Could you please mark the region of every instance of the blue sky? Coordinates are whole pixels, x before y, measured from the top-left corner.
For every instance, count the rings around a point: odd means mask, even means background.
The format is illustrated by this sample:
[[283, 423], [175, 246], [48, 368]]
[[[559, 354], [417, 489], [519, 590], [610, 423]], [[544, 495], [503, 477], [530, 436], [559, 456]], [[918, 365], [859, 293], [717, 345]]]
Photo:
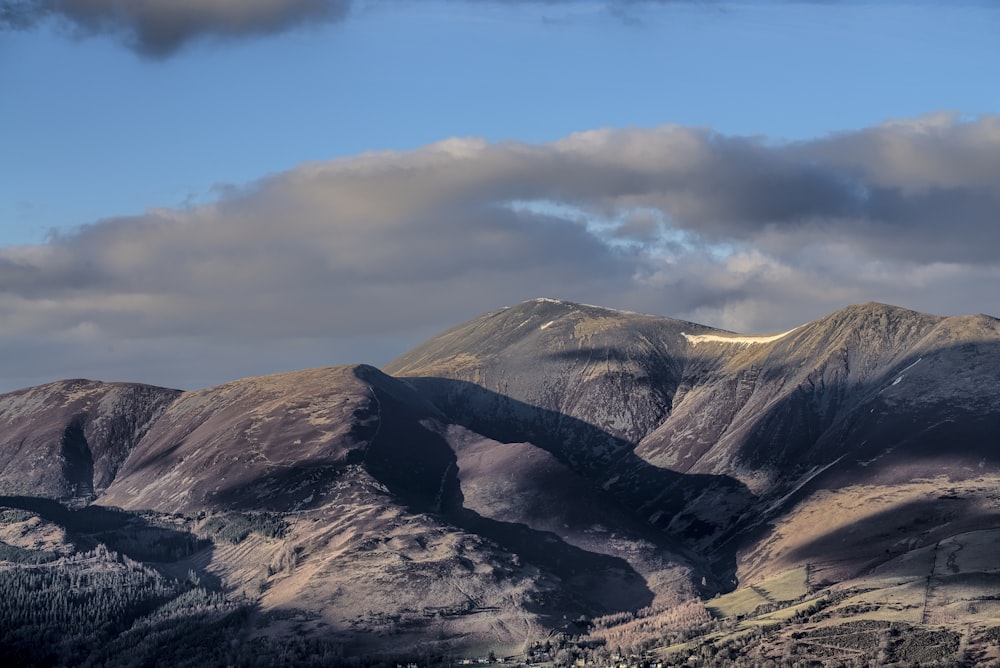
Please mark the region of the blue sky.
[[[976, 256], [980, 233], [991, 239], [997, 193], [970, 168], [967, 182], [951, 178], [964, 165], [994, 166], [1000, 90], [991, 80], [1000, 63], [1000, 5], [983, 2], [565, 2], [264, 0], [274, 11], [250, 24], [227, 8], [217, 15], [185, 17], [181, 33], [162, 32], [174, 9], [146, 15], [117, 12], [111, 0], [0, 2], [0, 296], [0, 314], [11, 324], [0, 343], [23, 359], [0, 390], [76, 374], [192, 387], [260, 372], [351, 361], [384, 362], [428, 334], [502, 304], [541, 295], [628, 307], [735, 329], [779, 329], [858, 300], [877, 299], [922, 310], [997, 313], [997, 265]], [[483, 239], [522, 234], [527, 248], [577, 248], [579, 255], [492, 267], [487, 245], [476, 267], [419, 262], [396, 278], [343, 270], [332, 250], [312, 279], [338, 283], [327, 291], [279, 269], [281, 254], [326, 233], [384, 230], [356, 240], [359, 255], [409, 268], [404, 240], [421, 230], [432, 237], [444, 231], [404, 211], [344, 212], [335, 200], [315, 200], [313, 187], [336, 193], [360, 171], [373, 176], [358, 187], [376, 200], [393, 199], [400, 165], [410, 165], [439, 219], [461, 215], [464, 222], [441, 241], [457, 257]], [[88, 283], [83, 267], [122, 259], [91, 256], [94, 240], [152, 251], [160, 271], [196, 256], [220, 268], [245, 249], [246, 211], [268, 211], [268, 222], [286, 235], [259, 232], [254, 280], [236, 281], [244, 265], [213, 276], [203, 304], [196, 287], [138, 278], [141, 267], [123, 267]], [[824, 172], [823, 184], [858, 179], [852, 190], [886, 194], [872, 210], [815, 202], [768, 208], [739, 189], [784, 184], [770, 199], [832, 197], [808, 171]], [[592, 189], [586, 192], [539, 171], [538, 184], [513, 184], [495, 161], [514, 161], [529, 174], [557, 153]], [[630, 187], [602, 193], [612, 160], [634, 160], [649, 183], [679, 173], [669, 193]], [[913, 220], [933, 209], [971, 238], [953, 253], [935, 225]], [[534, 203], [509, 220], [475, 217], [492, 206], [526, 198]], [[258, 304], [239, 291], [265, 275], [282, 288]], [[428, 160], [443, 152], [483, 177], [468, 192], [462, 171]], [[792, 295], [784, 286], [824, 267], [831, 273], [811, 276], [817, 291]], [[303, 323], [251, 336], [254, 323], [277, 317]], [[610, 278], [590, 284], [581, 272], [599, 256]], [[212, 318], [212, 298], [243, 304], [228, 317]], [[151, 312], [175, 312], [178, 331], [165, 331]], [[932, 166], [919, 173], [890, 159], [905, 154]], [[623, 145], [664, 151], [655, 164]], [[769, 219], [741, 215], [736, 206], [766, 208]], [[426, 282], [426, 305], [402, 289]], [[876, 250], [886, 242], [911, 248], [908, 256]], [[337, 313], [337, 325], [314, 315], [323, 307]], [[302, 315], [283, 307], [286, 301], [302, 301]], [[712, 290], [690, 287], [709, 274]], [[773, 178], [756, 183], [761, 170], [774, 168]], [[41, 317], [50, 308], [73, 316]], [[705, 171], [706, 155], [720, 167]], [[714, 196], [734, 202], [708, 206]]]

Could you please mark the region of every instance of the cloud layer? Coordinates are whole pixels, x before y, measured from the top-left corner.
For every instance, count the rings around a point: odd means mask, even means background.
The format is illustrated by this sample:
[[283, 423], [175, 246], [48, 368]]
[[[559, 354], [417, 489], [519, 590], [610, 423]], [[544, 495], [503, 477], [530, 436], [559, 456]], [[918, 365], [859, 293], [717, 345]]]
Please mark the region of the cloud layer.
[[480, 312], [537, 296], [550, 296], [667, 315], [743, 331], [773, 331], [799, 324], [851, 303], [877, 300], [937, 313], [997, 312], [1000, 281], [1000, 116], [966, 120], [942, 113], [789, 145], [677, 126], [583, 132], [543, 146], [458, 137], [406, 153], [377, 153], [306, 165], [227, 192], [214, 204], [102, 220], [39, 245], [0, 249], [0, 342], [7, 351], [6, 389], [51, 377], [85, 374], [187, 386], [284, 368], [354, 361], [381, 362], [432, 333]]
[[206, 36], [235, 38], [278, 33], [308, 22], [323, 22], [343, 19], [350, 7], [351, 0], [3, 0], [0, 4], [0, 27], [28, 29], [47, 19], [62, 20], [81, 34], [92, 35], [106, 34], [121, 37], [130, 48], [146, 56], [160, 57], [172, 54], [189, 41]]

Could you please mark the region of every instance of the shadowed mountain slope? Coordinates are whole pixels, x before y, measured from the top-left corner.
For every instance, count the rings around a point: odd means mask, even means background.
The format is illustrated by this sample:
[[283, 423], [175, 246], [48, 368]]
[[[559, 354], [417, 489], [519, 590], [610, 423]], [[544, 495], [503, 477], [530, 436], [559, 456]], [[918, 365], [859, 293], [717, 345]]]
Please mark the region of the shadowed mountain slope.
[[[536, 441], [581, 467], [602, 467], [614, 461], [624, 450], [661, 424], [670, 413], [673, 397], [681, 380], [686, 344], [683, 332], [706, 332], [708, 328], [679, 321], [547, 299], [539, 299], [485, 314], [429, 340], [384, 367], [391, 375], [423, 379], [413, 384], [451, 417], [475, 425], [488, 422], [493, 431], [507, 424], [532, 431]], [[434, 382], [435, 378], [465, 381], [493, 393], [494, 397], [472, 396], [462, 386]], [[568, 416], [595, 428], [593, 434], [582, 434], [564, 421]], [[524, 413], [504, 403], [507, 398], [524, 404]]]
[[[455, 634], [479, 629], [512, 641], [509, 625], [563, 625], [569, 619], [636, 609], [660, 600], [671, 603], [693, 595], [697, 576], [682, 550], [634, 519], [608, 496], [531, 444], [501, 444], [449, 423], [444, 414], [407, 383], [364, 365], [308, 370], [248, 379], [181, 395], [164, 413], [133, 452], [98, 503], [130, 509], [151, 509], [166, 513], [274, 511], [296, 519], [282, 549], [297, 554], [293, 571], [268, 566], [266, 573], [220, 548], [209, 567], [231, 580], [268, 582], [262, 601], [266, 610], [290, 607], [320, 611], [325, 624], [349, 636], [368, 625], [354, 618], [371, 610], [409, 618], [402, 644], [427, 631], [426, 611], [447, 610]], [[282, 560], [263, 546], [253, 560], [266, 565]], [[582, 507], [566, 506], [565, 500], [578, 493], [591, 497]], [[550, 504], [545, 516], [538, 515], [542, 503]]]
[[[0, 396], [0, 496], [58, 499], [75, 496], [136, 513], [167, 513], [171, 541], [192, 547], [163, 569], [172, 574], [190, 572], [232, 594], [245, 593], [259, 605], [261, 633], [333, 638], [349, 653], [410, 648], [514, 648], [557, 632], [579, 633], [595, 615], [661, 614], [683, 602], [794, 573], [802, 591], [839, 586], [949, 544], [975, 545], [967, 535], [1000, 526], [1000, 320], [987, 316], [938, 317], [874, 303], [851, 306], [787, 332], [746, 336], [676, 320], [540, 298], [483, 315], [440, 334], [380, 369], [364, 365], [322, 368], [246, 379], [191, 393], [137, 385], [65, 381]], [[924, 618], [954, 613], [934, 610], [926, 594]], [[18, 515], [11, 537], [30, 521]], [[242, 525], [268, 528], [266, 532], [236, 531]], [[239, 535], [231, 545], [216, 539], [219, 535]], [[35, 508], [23, 498], [13, 509]], [[151, 536], [160, 529], [137, 522]]]
[[[208, 509], [263, 509], [290, 511], [315, 506], [340, 471], [352, 464], [365, 463], [370, 470], [399, 482], [400, 489], [427, 501], [436, 495], [446, 465], [443, 446], [434, 447], [419, 420], [437, 415], [436, 409], [416, 395], [411, 388], [371, 367], [348, 366], [309, 370], [241, 380], [204, 390], [184, 393], [165, 412], [127, 460], [121, 474], [101, 498], [101, 502], [128, 508], [150, 508], [164, 512], [195, 512]], [[400, 431], [407, 431], [407, 439], [392, 437]]]
[[486, 314], [437, 336], [384, 367], [389, 372], [406, 378], [453, 420], [499, 440], [536, 442], [573, 469], [609, 491], [651, 523], [726, 564], [744, 532], [762, 526], [785, 508], [783, 504], [821, 487], [871, 479], [903, 479], [945, 471], [957, 475], [975, 465], [995, 464], [1000, 426], [1000, 321], [987, 316], [937, 317], [875, 303], [852, 306], [788, 332], [756, 336], [738, 335], [673, 320], [543, 299]]
[[0, 395], [0, 493], [7, 495], [27, 495], [54, 498], [91, 496], [111, 484], [124, 461], [168, 405], [180, 395], [180, 391], [137, 384], [105, 383], [83, 380], [66, 380]]

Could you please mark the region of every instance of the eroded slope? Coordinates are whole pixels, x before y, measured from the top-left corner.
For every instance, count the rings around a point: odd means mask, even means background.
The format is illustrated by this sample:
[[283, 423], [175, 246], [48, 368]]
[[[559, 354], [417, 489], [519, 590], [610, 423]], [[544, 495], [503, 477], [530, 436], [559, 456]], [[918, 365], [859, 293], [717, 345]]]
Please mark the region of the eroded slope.
[[0, 395], [0, 494], [40, 496], [55, 498], [79, 497], [85, 500], [100, 492], [114, 480], [122, 464], [161, 413], [180, 395], [180, 391], [137, 384], [100, 382], [84, 380], [66, 380]]

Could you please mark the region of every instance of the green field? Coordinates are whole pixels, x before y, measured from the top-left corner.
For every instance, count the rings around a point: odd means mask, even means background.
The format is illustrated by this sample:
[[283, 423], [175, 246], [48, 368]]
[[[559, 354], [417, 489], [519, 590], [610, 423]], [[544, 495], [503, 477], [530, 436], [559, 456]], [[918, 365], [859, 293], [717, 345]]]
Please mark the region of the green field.
[[808, 567], [802, 567], [793, 569], [762, 581], [755, 586], [760, 590], [771, 600], [777, 602], [784, 602], [797, 600], [809, 593], [808, 578]]
[[762, 605], [770, 603], [770, 601], [752, 588], [748, 588], [735, 591], [716, 598], [706, 603], [706, 607], [715, 615], [721, 617], [739, 617], [748, 615]]
[[809, 593], [807, 567], [799, 567], [761, 581], [747, 588], [738, 590], [718, 597], [705, 604], [717, 617], [743, 617], [752, 613], [761, 605], [776, 605], [798, 600]]

